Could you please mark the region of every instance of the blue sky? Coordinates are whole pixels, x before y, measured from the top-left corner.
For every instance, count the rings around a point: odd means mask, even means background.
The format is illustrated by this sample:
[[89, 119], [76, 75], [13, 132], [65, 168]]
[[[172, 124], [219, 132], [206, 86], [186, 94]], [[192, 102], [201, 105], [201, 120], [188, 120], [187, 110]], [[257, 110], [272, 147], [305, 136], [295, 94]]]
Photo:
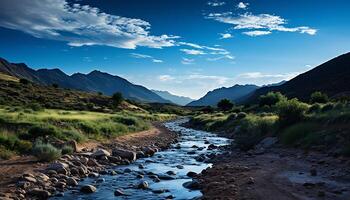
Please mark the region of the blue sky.
[[248, 0], [244, 1], [226, 0], [207, 1], [203, 0], [123, 0], [88, 0], [71, 1], [65, 0], [0, 0], [0, 56], [12, 62], [24, 62], [34, 68], [59, 68], [70, 75], [76, 72], [87, 73], [95, 69], [124, 77], [134, 83], [143, 85], [151, 89], [166, 90], [175, 94], [198, 98], [202, 96], [208, 91], [218, 87], [249, 83], [261, 85], [287, 80], [349, 50], [350, 44], [349, 8], [350, 2], [346, 0], [325, 1], [307, 0], [284, 1], [280, 0]]

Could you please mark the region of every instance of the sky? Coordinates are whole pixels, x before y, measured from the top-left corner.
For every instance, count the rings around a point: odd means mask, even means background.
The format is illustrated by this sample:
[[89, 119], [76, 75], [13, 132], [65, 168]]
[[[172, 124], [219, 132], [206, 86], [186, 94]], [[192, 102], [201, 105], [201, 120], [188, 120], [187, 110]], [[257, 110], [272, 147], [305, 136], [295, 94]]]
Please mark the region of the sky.
[[146, 86], [150, 89], [165, 90], [177, 95], [199, 98], [215, 88], [232, 86], [236, 84], [251, 84], [264, 85], [290, 79], [334, 57], [348, 52], [350, 47], [350, 11], [350, 0], [321, 0], [244, 0], [129, 0], [0, 0], [0, 56], [13, 63], [23, 62], [34, 69], [45, 68], [58, 68], [68, 74], [79, 72], [88, 73], [95, 69], [125, 78], [133, 83]]

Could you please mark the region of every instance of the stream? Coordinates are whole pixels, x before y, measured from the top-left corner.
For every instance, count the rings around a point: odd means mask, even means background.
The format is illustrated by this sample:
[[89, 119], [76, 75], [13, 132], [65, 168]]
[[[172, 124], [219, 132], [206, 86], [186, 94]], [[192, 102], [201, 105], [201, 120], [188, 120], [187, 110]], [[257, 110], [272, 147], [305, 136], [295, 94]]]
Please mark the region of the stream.
[[[186, 128], [181, 126], [188, 119], [182, 119], [166, 123], [164, 124], [170, 130], [180, 133], [178, 143], [174, 144], [168, 149], [164, 151], [158, 152], [152, 157], [139, 159], [130, 165], [110, 167], [110, 169], [116, 171], [117, 175], [113, 176], [109, 175], [102, 175], [98, 178], [86, 178], [78, 185], [91, 184], [97, 187], [97, 192], [90, 194], [83, 194], [77, 190], [69, 190], [65, 192], [63, 197], [55, 197], [51, 199], [70, 199], [75, 200], [80, 199], [84, 200], [137, 199], [147, 199], [152, 200], [172, 198], [175, 199], [196, 199], [202, 195], [199, 190], [192, 190], [182, 187], [184, 183], [193, 180], [187, 174], [189, 171], [199, 173], [204, 169], [211, 167], [212, 163], [198, 159], [198, 156], [213, 153], [220, 153], [219, 149], [207, 149], [210, 144], [217, 146], [227, 145], [231, 142], [227, 139], [208, 132]], [[149, 184], [149, 188], [144, 190], [135, 188], [141, 181], [145, 181]], [[123, 196], [115, 196], [114, 193], [117, 189], [120, 189], [127, 195]], [[154, 175], [158, 176], [160, 180], [155, 182]]]

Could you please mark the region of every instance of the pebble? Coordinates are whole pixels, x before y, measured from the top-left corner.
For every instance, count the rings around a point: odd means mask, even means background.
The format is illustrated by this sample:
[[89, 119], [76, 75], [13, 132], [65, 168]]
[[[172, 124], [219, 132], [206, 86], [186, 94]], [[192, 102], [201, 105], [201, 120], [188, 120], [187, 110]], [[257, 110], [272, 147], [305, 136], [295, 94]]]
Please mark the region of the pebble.
[[91, 185], [85, 185], [81, 187], [80, 191], [83, 193], [92, 193], [96, 192], [97, 189], [95, 189], [97, 188]]

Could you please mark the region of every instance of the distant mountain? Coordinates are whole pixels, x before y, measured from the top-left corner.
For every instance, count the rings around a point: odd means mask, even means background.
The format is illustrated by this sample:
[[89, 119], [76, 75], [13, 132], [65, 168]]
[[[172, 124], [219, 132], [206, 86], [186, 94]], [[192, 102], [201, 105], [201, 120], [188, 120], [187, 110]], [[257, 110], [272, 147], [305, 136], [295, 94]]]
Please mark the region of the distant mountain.
[[289, 97], [296, 97], [301, 100], [308, 100], [311, 94], [316, 91], [320, 91], [332, 96], [344, 94], [349, 94], [350, 90], [350, 53], [347, 53], [335, 58], [320, 65], [288, 81], [283, 84], [278, 86], [268, 87], [263, 87], [257, 90], [248, 97], [244, 102], [252, 102], [257, 101], [259, 96], [266, 93], [270, 91], [278, 91], [284, 94]]
[[219, 88], [209, 92], [204, 96], [198, 100], [192, 102], [187, 105], [188, 106], [216, 106], [216, 105], [220, 100], [225, 98], [235, 102], [241, 98], [253, 92], [260, 87], [253, 85], [234, 85], [234, 86], [226, 88], [226, 87]]
[[168, 100], [178, 105], [184, 106], [193, 101], [195, 100], [188, 97], [180, 96], [179, 96], [172, 94], [166, 91], [151, 90], [155, 93], [164, 99]]
[[101, 92], [107, 95], [111, 95], [116, 92], [121, 92], [125, 98], [135, 100], [147, 102], [168, 103], [172, 103], [168, 100], [166, 100], [161, 97], [148, 89], [144, 87], [139, 85], [135, 85], [123, 78], [106, 73], [98, 71], [93, 71], [88, 74], [77, 73], [70, 76], [58, 69], [44, 69], [34, 70], [30, 68], [26, 65], [22, 63], [18, 64], [10, 63], [4, 59], [0, 58], [0, 72], [4, 74], [10, 75], [19, 78], [24, 78], [36, 83], [44, 85], [48, 85], [57, 84], [63, 88], [68, 88], [81, 90], [91, 92]]

